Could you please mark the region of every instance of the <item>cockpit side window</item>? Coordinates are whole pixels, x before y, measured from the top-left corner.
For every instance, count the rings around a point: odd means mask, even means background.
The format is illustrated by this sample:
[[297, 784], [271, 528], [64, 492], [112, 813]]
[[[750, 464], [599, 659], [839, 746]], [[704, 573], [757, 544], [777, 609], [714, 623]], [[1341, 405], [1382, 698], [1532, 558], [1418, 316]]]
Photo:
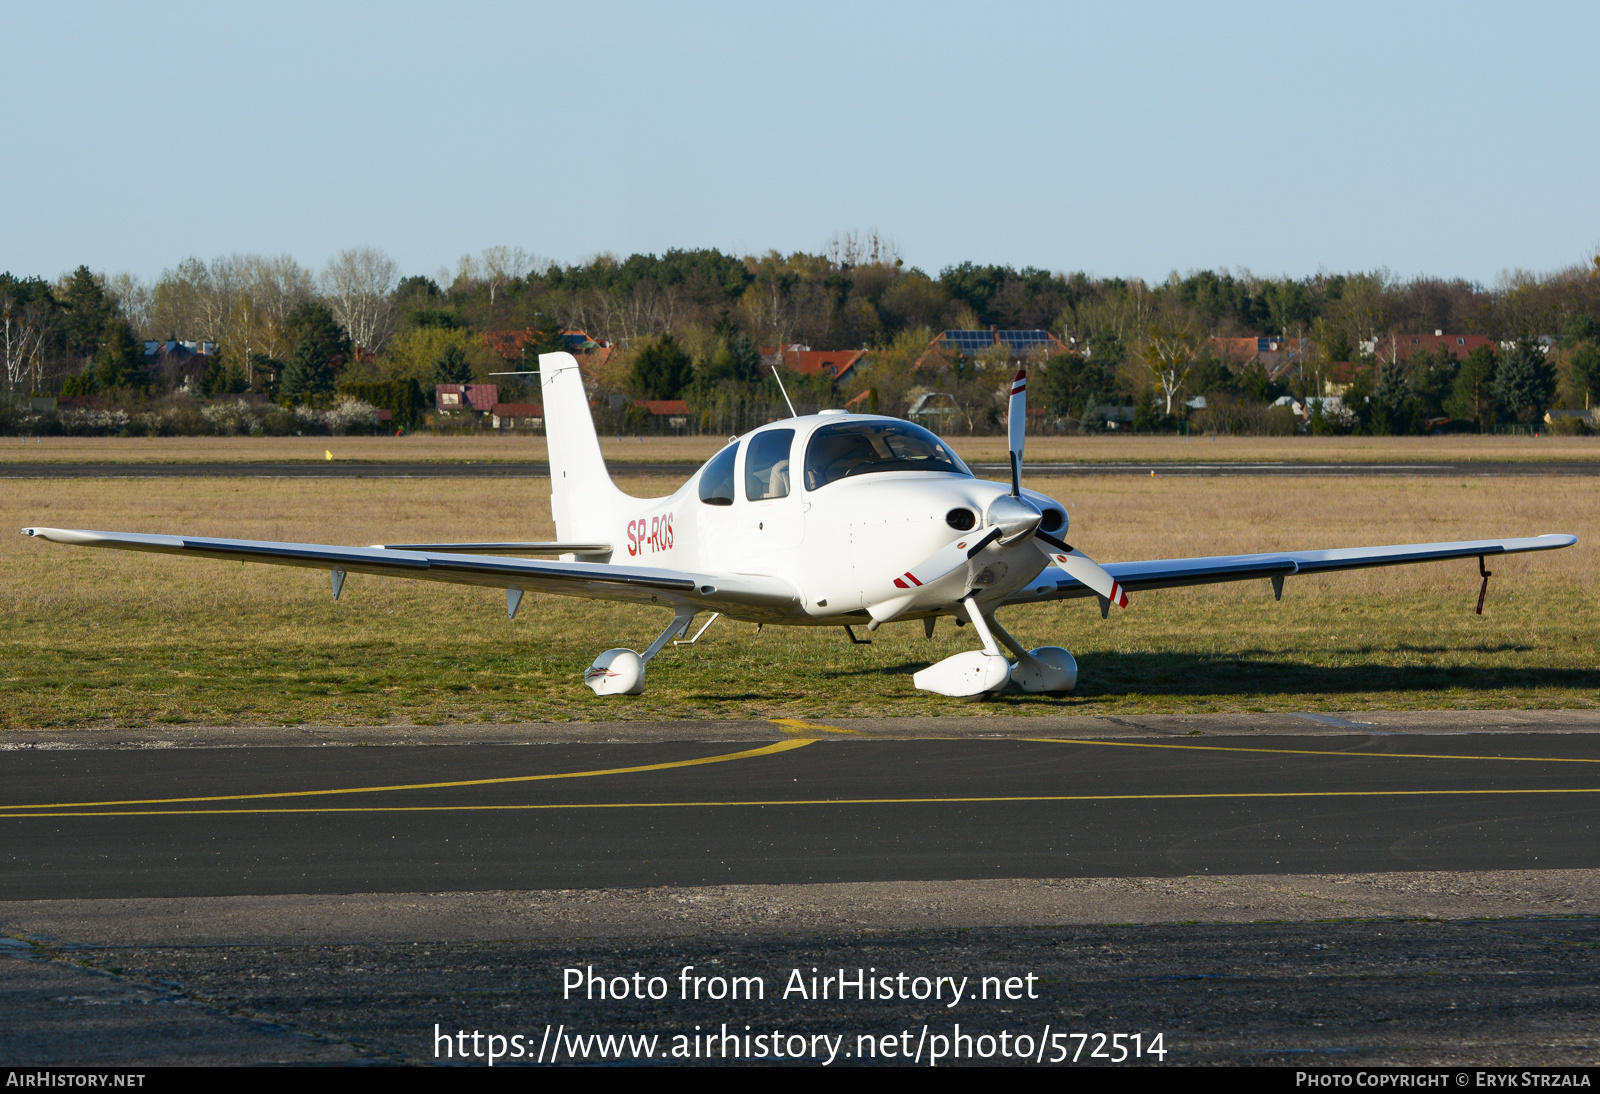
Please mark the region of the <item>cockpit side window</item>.
[[786, 498], [790, 491], [790, 457], [795, 431], [791, 429], [775, 429], [757, 433], [750, 440], [745, 463], [745, 496], [752, 501]]
[[707, 463], [702, 472], [699, 484], [699, 497], [704, 504], [724, 506], [732, 505], [735, 497], [735, 461], [738, 450], [738, 444], [730, 444]]
[[812, 434], [807, 446], [805, 465], [806, 488], [813, 491], [839, 479], [867, 473], [894, 471], [931, 471], [957, 474], [970, 477], [971, 473], [949, 447], [934, 434], [909, 422], [886, 420], [870, 420], [837, 423], [821, 427]]

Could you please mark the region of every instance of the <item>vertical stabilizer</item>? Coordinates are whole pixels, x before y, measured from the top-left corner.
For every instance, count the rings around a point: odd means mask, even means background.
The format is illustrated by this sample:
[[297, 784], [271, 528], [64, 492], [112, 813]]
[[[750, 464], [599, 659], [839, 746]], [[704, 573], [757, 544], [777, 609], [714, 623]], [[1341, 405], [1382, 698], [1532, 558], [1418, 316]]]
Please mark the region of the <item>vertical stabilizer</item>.
[[635, 501], [615, 486], [605, 466], [578, 363], [569, 352], [541, 354], [539, 358], [544, 417], [550, 465], [552, 510], [558, 540], [565, 542], [610, 541], [619, 513]]

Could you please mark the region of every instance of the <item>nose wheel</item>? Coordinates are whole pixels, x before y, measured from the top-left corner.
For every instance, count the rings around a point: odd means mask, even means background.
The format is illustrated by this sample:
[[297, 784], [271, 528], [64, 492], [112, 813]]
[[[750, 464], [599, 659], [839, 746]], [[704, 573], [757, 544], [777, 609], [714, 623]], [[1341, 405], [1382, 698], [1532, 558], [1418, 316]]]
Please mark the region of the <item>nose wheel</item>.
[[[964, 697], [999, 691], [1012, 681], [1025, 693], [1051, 693], [1071, 691], [1077, 682], [1077, 663], [1069, 651], [1053, 646], [1027, 650], [995, 620], [992, 612], [986, 613], [979, 609], [974, 598], [968, 597], [962, 602], [985, 648], [954, 655], [916, 673], [912, 681], [918, 689], [955, 697]], [[1015, 664], [1009, 661], [999, 648], [1002, 644], [1016, 656]]]

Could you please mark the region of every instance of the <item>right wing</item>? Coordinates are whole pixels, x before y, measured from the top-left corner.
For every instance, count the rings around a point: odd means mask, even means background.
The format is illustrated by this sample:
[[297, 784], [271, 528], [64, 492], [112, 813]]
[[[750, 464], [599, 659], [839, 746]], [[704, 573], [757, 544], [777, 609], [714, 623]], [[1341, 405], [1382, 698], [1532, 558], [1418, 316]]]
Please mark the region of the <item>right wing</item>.
[[[35, 527], [22, 529], [23, 534], [66, 544], [178, 555], [187, 557], [252, 562], [533, 591], [588, 598], [686, 606], [747, 618], [778, 620], [800, 604], [798, 592], [782, 579], [763, 575], [697, 573], [653, 567], [641, 567], [430, 551], [63, 529]], [[587, 545], [557, 544], [549, 546], [577, 552]]]

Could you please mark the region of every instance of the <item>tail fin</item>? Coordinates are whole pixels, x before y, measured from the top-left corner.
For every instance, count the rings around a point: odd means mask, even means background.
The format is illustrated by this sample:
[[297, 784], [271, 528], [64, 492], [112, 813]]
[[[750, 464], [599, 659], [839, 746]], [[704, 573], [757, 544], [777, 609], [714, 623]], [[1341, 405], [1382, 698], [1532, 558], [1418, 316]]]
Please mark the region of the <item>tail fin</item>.
[[540, 354], [540, 377], [550, 466], [552, 510], [558, 541], [573, 542], [588, 540], [605, 541], [611, 538], [617, 516], [635, 500], [616, 488], [605, 466], [578, 363], [569, 352]]

